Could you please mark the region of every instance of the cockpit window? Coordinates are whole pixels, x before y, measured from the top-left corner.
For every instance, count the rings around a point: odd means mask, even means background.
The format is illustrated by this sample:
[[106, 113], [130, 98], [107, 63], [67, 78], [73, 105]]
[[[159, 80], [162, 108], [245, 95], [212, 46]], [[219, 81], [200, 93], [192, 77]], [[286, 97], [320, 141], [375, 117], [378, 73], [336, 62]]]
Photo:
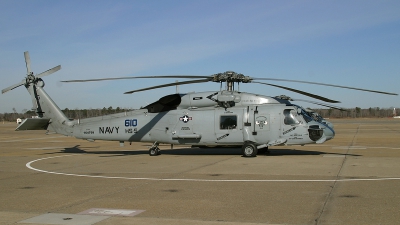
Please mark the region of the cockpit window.
[[295, 110], [291, 109], [285, 109], [284, 112], [284, 124], [289, 125], [293, 125], [298, 124], [300, 123], [298, 119], [296, 118], [296, 114], [297, 114]]
[[313, 119], [318, 122], [322, 122], [323, 118], [317, 113], [313, 112], [311, 114]]

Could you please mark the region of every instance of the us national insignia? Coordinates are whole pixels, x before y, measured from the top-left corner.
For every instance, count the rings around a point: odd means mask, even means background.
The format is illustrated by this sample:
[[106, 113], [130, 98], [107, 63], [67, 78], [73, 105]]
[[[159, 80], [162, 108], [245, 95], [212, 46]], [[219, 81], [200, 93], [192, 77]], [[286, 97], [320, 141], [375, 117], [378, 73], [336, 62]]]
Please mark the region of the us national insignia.
[[193, 120], [191, 119], [193, 118], [186, 115], [184, 115], [184, 116], [179, 118], [179, 120], [185, 122], [183, 123], [187, 123], [189, 120]]

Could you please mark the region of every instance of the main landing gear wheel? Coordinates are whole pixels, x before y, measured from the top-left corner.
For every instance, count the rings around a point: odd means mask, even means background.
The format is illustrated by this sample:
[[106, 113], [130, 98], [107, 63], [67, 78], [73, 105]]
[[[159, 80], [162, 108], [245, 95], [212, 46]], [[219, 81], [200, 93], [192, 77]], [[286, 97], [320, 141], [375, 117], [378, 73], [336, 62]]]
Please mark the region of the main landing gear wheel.
[[249, 142], [246, 142], [242, 147], [243, 156], [246, 157], [256, 157], [258, 151], [257, 146], [253, 143]]

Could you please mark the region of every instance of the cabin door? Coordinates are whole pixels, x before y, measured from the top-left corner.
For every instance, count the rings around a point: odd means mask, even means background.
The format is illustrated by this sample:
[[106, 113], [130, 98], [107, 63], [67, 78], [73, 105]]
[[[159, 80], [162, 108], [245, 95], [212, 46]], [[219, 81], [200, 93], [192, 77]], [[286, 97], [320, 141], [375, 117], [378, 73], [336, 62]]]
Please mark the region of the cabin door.
[[243, 109], [215, 109], [215, 127], [216, 143], [222, 145], [226, 143], [228, 145], [242, 145], [243, 141]]

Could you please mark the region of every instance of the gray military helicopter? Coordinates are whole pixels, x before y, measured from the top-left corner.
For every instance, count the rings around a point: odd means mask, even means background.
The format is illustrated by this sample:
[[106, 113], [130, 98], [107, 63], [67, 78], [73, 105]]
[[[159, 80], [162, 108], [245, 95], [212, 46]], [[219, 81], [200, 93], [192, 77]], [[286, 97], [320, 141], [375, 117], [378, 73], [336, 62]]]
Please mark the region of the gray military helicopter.
[[[39, 118], [30, 118], [23, 121], [15, 130], [46, 130], [90, 141], [100, 140], [117, 141], [122, 145], [126, 142], [149, 142], [153, 144], [149, 150], [149, 156], [155, 156], [160, 154], [159, 143], [198, 146], [242, 146], [243, 157], [254, 157], [260, 152], [265, 152], [270, 146], [287, 145], [321, 144], [333, 138], [335, 133], [333, 124], [313, 112], [291, 103], [294, 99], [283, 95], [274, 97], [236, 91], [235, 84], [246, 83], [255, 83], [277, 87], [330, 103], [339, 103], [337, 101], [302, 91], [278, 85], [255, 81], [264, 80], [294, 82], [328, 86], [392, 95], [398, 94], [351, 87], [303, 81], [268, 78], [254, 78], [230, 71], [207, 76], [172, 75], [164, 76], [146, 76], [62, 81], [66, 82], [80, 82], [125, 79], [156, 78], [164, 78], [195, 79], [186, 81], [176, 82], [125, 92], [125, 94], [171, 86], [196, 83], [213, 82], [221, 83], [221, 87], [219, 91], [167, 95], [152, 103], [140, 109], [105, 116], [74, 120], [68, 119], [45, 91], [43, 77], [60, 70], [62, 66], [57, 66], [35, 76], [31, 70], [29, 52], [24, 52], [28, 76], [19, 83], [2, 90], [4, 93], [20, 86], [25, 86], [31, 96], [33, 107]], [[342, 108], [317, 102], [311, 102], [320, 105], [340, 109]], [[222, 90], [222, 83], [226, 84], [226, 88]]]

